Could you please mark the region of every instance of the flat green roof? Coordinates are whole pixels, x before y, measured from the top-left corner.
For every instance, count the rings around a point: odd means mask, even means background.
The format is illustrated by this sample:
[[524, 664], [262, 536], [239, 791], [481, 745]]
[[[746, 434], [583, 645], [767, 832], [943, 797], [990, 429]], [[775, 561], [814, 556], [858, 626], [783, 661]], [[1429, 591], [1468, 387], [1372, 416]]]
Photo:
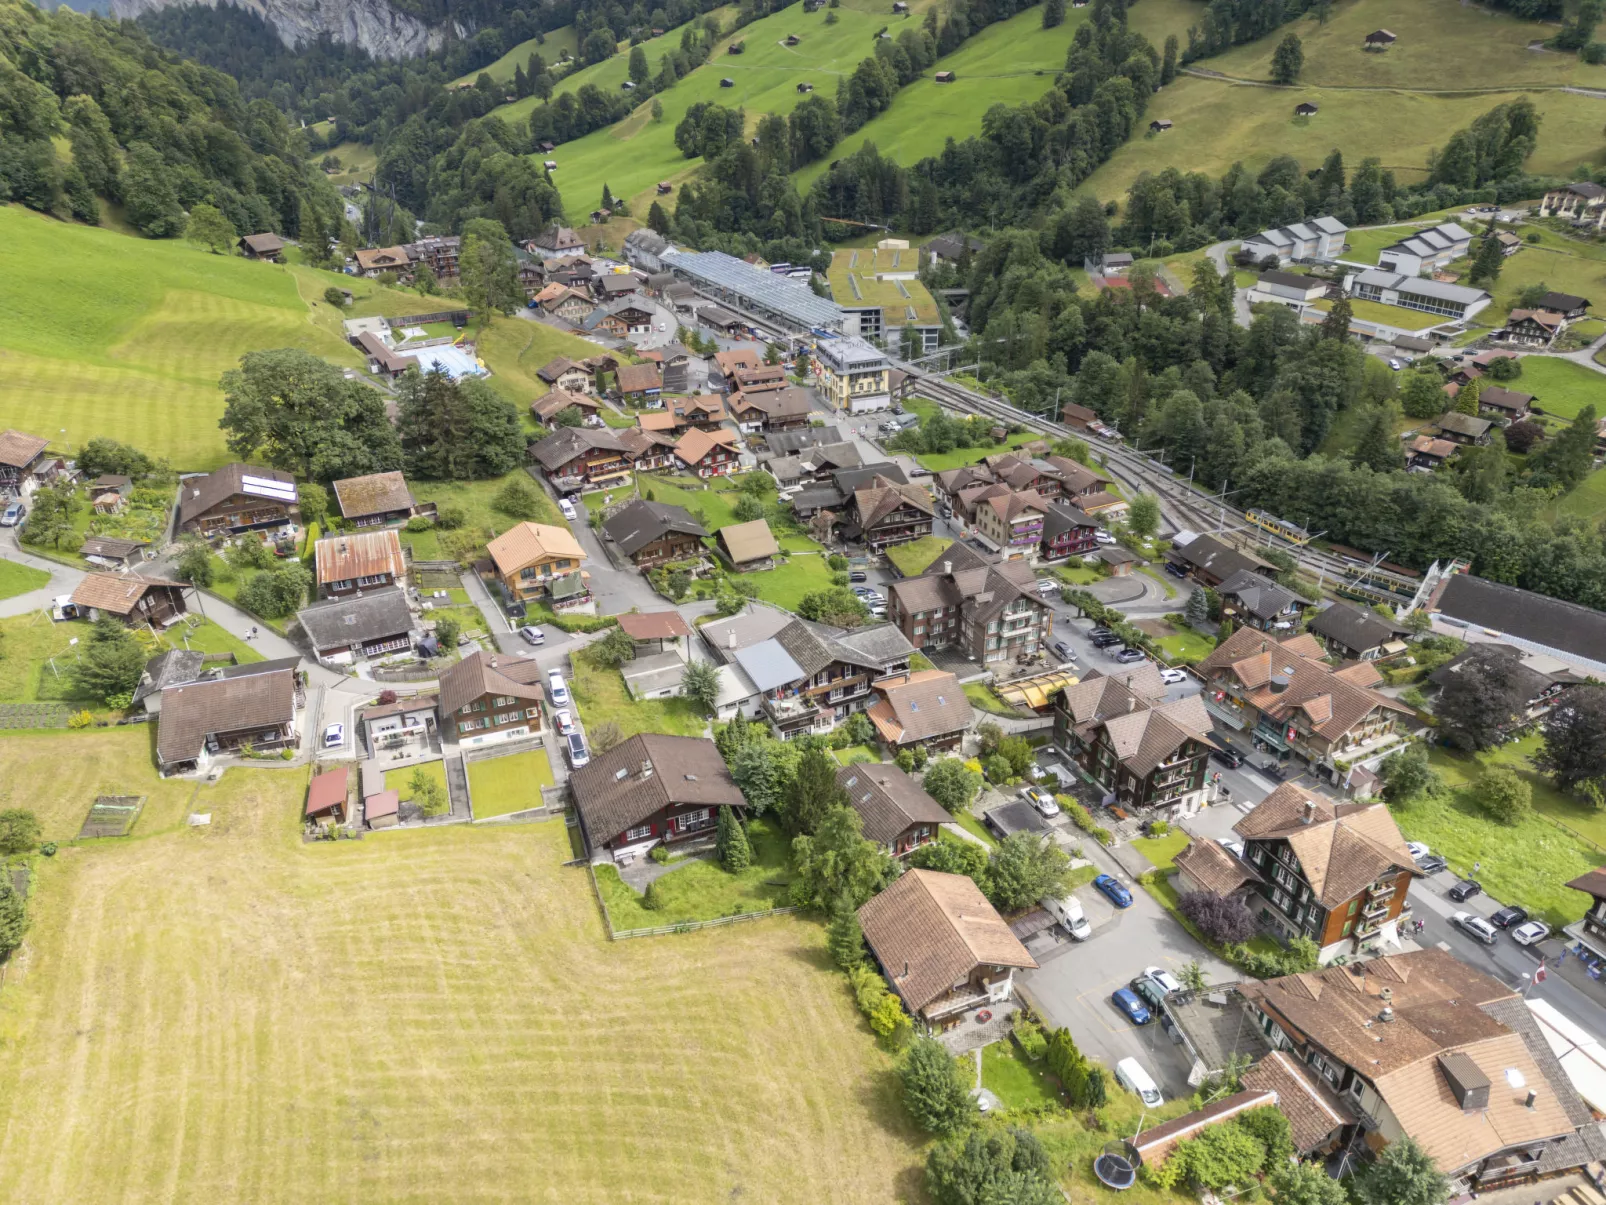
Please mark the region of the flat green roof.
[[834, 251], [828, 277], [836, 303], [845, 308], [882, 307], [884, 323], [891, 326], [934, 325], [941, 320], [935, 301], [919, 279], [881, 279], [877, 274], [918, 272], [920, 252], [914, 248], [903, 250], [880, 250], [869, 248]]

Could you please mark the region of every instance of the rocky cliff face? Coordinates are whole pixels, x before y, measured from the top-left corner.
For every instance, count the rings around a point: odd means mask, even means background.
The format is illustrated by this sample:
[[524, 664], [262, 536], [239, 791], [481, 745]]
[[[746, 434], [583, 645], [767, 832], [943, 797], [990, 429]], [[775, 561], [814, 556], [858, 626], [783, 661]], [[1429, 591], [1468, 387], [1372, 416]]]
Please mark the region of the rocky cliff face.
[[[450, 31], [444, 27], [432, 27], [393, 7], [388, 0], [228, 0], [239, 7], [257, 14], [273, 27], [283, 42], [293, 48], [327, 34], [334, 41], [357, 45], [378, 58], [395, 59], [415, 56], [440, 47]], [[118, 18], [134, 18], [144, 13], [183, 3], [205, 3], [214, 8], [220, 0], [111, 0], [112, 13]], [[462, 37], [470, 32], [459, 27], [455, 32]]]

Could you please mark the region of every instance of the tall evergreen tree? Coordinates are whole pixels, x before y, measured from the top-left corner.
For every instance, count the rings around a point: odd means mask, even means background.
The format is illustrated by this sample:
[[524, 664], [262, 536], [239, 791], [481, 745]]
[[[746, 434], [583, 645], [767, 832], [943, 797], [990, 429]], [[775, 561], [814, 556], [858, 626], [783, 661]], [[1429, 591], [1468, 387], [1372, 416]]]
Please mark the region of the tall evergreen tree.
[[1160, 74], [1160, 85], [1165, 86], [1172, 82], [1176, 77], [1178, 58], [1178, 38], [1174, 33], [1166, 37]]
[[734, 874], [746, 869], [751, 863], [751, 849], [743, 827], [729, 806], [721, 806], [718, 813], [716, 839], [716, 851], [721, 866], [728, 872]]
[[1501, 245], [1491, 232], [1481, 239], [1471, 267], [1470, 278], [1474, 286], [1488, 288], [1497, 280], [1500, 275], [1504, 260], [1504, 254]]
[[1046, 29], [1053, 28], [1062, 24], [1065, 16], [1065, 0], [1045, 0], [1042, 12], [1042, 28]]
[[1403, 468], [1403, 454], [1400, 442], [1394, 432], [1395, 411], [1388, 405], [1375, 406], [1367, 419], [1352, 456], [1354, 463], [1367, 466], [1378, 472], [1386, 472]]
[[830, 754], [820, 749], [809, 749], [799, 759], [796, 773], [786, 789], [783, 804], [783, 818], [790, 832], [807, 835], [813, 833], [830, 808], [848, 805], [847, 793], [837, 784], [836, 772], [841, 766]]
[[1322, 338], [1342, 341], [1348, 340], [1350, 327], [1353, 316], [1351, 303], [1347, 296], [1342, 296], [1334, 302], [1321, 324]]
[[1274, 82], [1283, 85], [1290, 85], [1297, 81], [1303, 69], [1304, 57], [1301, 40], [1296, 34], [1289, 32], [1283, 38], [1275, 50], [1272, 62], [1272, 78]]

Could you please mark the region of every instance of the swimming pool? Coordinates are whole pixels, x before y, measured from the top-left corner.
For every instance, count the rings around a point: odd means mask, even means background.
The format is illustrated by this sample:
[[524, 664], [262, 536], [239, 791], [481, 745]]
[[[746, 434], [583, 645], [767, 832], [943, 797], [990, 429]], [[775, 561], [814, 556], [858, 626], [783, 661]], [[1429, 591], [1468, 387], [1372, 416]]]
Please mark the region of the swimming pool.
[[427, 372], [437, 366], [454, 380], [469, 376], [485, 375], [472, 354], [453, 345], [445, 344], [409, 350], [398, 350], [395, 354], [416, 359], [421, 372]]

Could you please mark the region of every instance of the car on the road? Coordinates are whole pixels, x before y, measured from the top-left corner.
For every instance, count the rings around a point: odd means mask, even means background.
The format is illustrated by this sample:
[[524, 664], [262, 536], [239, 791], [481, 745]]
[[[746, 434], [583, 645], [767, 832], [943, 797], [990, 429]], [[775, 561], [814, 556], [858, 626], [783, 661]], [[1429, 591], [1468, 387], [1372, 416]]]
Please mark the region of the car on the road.
[[1431, 854], [1425, 857], [1417, 859], [1417, 867], [1423, 874], [1428, 875], [1439, 873], [1447, 870], [1447, 862], [1441, 855]]
[[325, 749], [344, 745], [344, 725], [340, 723], [332, 723], [325, 728], [323, 738], [323, 746]]
[[571, 701], [570, 695], [563, 677], [560, 671], [554, 670], [549, 673], [548, 680], [548, 687], [553, 703], [559, 706], [568, 705]]
[[1153, 1079], [1135, 1058], [1127, 1058], [1119, 1061], [1115, 1068], [1115, 1077], [1118, 1082], [1139, 1096], [1146, 1108], [1155, 1108], [1162, 1104], [1164, 1099]]
[[1158, 966], [1145, 967], [1144, 976], [1159, 985], [1162, 990], [1168, 995], [1182, 990], [1182, 984], [1175, 976], [1168, 971]]
[[574, 732], [566, 736], [566, 751], [572, 769], [578, 769], [589, 763], [589, 755], [582, 733]]
[[1529, 921], [1518, 926], [1509, 934], [1518, 945], [1529, 946], [1547, 938], [1550, 934], [1550, 927], [1541, 921]]
[[1040, 787], [1034, 786], [1025, 786], [1020, 789], [1020, 796], [1038, 811], [1043, 817], [1053, 817], [1059, 815], [1061, 810], [1052, 793]]
[[19, 499], [8, 505], [0, 516], [0, 526], [9, 527], [15, 527], [22, 523], [27, 513], [25, 503]]
[[526, 642], [534, 646], [544, 645], [544, 632], [540, 627], [532, 625], [525, 625], [519, 629], [519, 634]]
[[1408, 841], [1406, 847], [1414, 861], [1419, 861], [1431, 853], [1430, 847], [1420, 842]]
[[1140, 649], [1129, 647], [1124, 647], [1112, 655], [1118, 663], [1129, 664], [1144, 660], [1144, 654]]
[[577, 730], [570, 711], [566, 709], [556, 710], [553, 716], [553, 721], [560, 734], [566, 737]]
[[849, 581], [853, 583], [860, 583], [867, 582], [868, 576], [866, 572], [861, 570], [849, 571]]
[[1097, 543], [1101, 545], [1112, 545], [1117, 542], [1116, 538], [1113, 534], [1103, 531], [1095, 531], [1094, 536]]
[[1397, 372], [1402, 370], [1401, 362], [1395, 358], [1390, 358], [1388, 361], [1388, 365], [1390, 369]]
[[1051, 595], [1060, 594], [1062, 591], [1060, 582], [1052, 578], [1041, 578], [1037, 584], [1037, 591], [1043, 595]]
[[1164, 566], [1165, 571], [1175, 577], [1179, 578], [1186, 578], [1188, 571], [1187, 567], [1177, 562], [1167, 561]]
[[1499, 932], [1484, 918], [1468, 912], [1457, 912], [1452, 914], [1451, 921], [1471, 937], [1487, 945], [1495, 944]]
[[1091, 638], [1113, 634], [1112, 629], [1105, 625], [1099, 624], [1090, 629], [1088, 634]]
[[1234, 769], [1241, 767], [1244, 763], [1244, 757], [1233, 748], [1222, 746], [1211, 746], [1210, 757], [1228, 767]]
[[1079, 941], [1086, 940], [1091, 934], [1091, 928], [1081, 904], [1073, 895], [1062, 898], [1045, 898], [1040, 901], [1041, 906], [1065, 928], [1072, 938]]
[[1492, 924], [1503, 930], [1519, 926], [1530, 919], [1526, 910], [1518, 906], [1507, 906], [1495, 911], [1489, 918]]
[[1161, 666], [1159, 671], [1162, 682], [1168, 685], [1174, 685], [1186, 682], [1188, 676], [1184, 671], [1171, 667]]
[[1481, 884], [1471, 878], [1457, 881], [1447, 892], [1448, 897], [1455, 902], [1464, 902], [1482, 892]]
[[1144, 1025], [1153, 1021], [1153, 1015], [1145, 1004], [1131, 988], [1121, 988], [1113, 992], [1111, 998], [1113, 1005], [1135, 1025]]
[[1051, 648], [1055, 655], [1062, 661], [1074, 661], [1076, 657], [1073, 649], [1066, 641], [1058, 640], [1051, 643]]
[[559, 500], [559, 507], [565, 519], [572, 521], [577, 518], [577, 510], [574, 504], [568, 499], [564, 498]]
[[1129, 890], [1117, 880], [1109, 874], [1100, 874], [1092, 882], [1092, 886], [1107, 898], [1118, 908], [1126, 908], [1131, 906], [1133, 898]]

